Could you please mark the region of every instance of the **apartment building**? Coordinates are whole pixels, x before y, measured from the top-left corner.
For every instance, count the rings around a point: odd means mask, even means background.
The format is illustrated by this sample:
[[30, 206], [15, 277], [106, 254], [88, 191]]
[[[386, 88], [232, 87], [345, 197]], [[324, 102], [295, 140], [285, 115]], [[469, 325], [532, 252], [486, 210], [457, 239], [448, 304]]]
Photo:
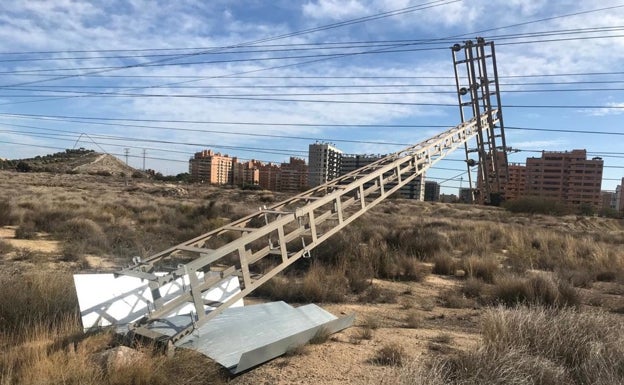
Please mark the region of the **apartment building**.
[[621, 184], [616, 187], [616, 191], [615, 192], [613, 208], [617, 210], [622, 213], [624, 213], [624, 178], [622, 178]]
[[517, 164], [509, 164], [508, 167], [508, 175], [506, 183], [504, 187], [505, 200], [511, 200], [516, 199], [522, 196], [526, 195], [526, 180], [527, 174], [525, 166]]
[[259, 185], [260, 179], [260, 172], [258, 166], [258, 161], [252, 160], [245, 162], [240, 163], [235, 156], [232, 160], [232, 184], [238, 186], [244, 186]]
[[304, 159], [293, 157], [290, 158], [288, 163], [281, 163], [280, 168], [280, 175], [278, 187], [278, 191], [291, 192], [298, 192], [307, 190], [308, 184], [308, 167]]
[[526, 195], [538, 196], [558, 200], [572, 206], [578, 206], [586, 203], [597, 209], [601, 207], [601, 189], [603, 166], [603, 160], [599, 158], [587, 159], [585, 150], [576, 150], [567, 152], [543, 152], [541, 157], [526, 158]]
[[276, 191], [278, 190], [279, 181], [280, 173], [279, 165], [272, 163], [263, 163], [258, 166], [259, 172], [259, 186], [265, 190]]
[[337, 148], [333, 145], [329, 143], [315, 143], [309, 145], [308, 185], [311, 187], [321, 185], [340, 176], [342, 151]]
[[432, 181], [425, 181], [424, 190], [424, 200], [427, 201], [435, 202], [439, 201], [440, 197], [440, 185], [438, 182]]
[[189, 164], [189, 173], [193, 181], [215, 184], [219, 184], [223, 185], [232, 183], [232, 174], [233, 158], [231, 158], [227, 155], [222, 155], [211, 150], [205, 150], [200, 152], [195, 153], [193, 158], [190, 159]]

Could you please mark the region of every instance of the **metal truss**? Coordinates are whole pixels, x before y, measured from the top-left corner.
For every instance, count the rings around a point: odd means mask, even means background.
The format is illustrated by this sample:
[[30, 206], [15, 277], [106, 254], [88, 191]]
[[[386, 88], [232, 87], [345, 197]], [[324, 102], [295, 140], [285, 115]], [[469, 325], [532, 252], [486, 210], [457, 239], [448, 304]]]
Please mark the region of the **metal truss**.
[[[376, 162], [279, 203], [261, 209], [255, 213], [142, 260], [136, 258], [133, 265], [116, 273], [148, 280], [154, 301], [149, 314], [131, 326], [131, 333], [164, 342], [175, 343], [269, 280], [302, 257], [310, 257], [310, 251], [388, 197], [425, 172], [440, 160], [475, 136], [482, 136], [484, 130], [492, 133], [501, 116], [496, 110], [490, 110], [432, 138], [385, 157]], [[188, 325], [172, 336], [161, 334], [150, 328], [150, 324], [171, 314], [188, 303], [194, 304], [195, 311], [190, 317]], [[238, 275], [242, 291], [224, 303], [204, 303], [202, 294], [230, 275]], [[188, 279], [189, 284], [179, 296], [165, 303], [159, 288], [179, 278]], [[212, 274], [198, 278], [198, 272], [219, 271], [218, 275]], [[155, 272], [167, 272], [163, 276]], [[207, 306], [215, 309], [207, 312]]]
[[[452, 50], [461, 122], [475, 118], [478, 123], [482, 116], [488, 116], [488, 127], [478, 133], [475, 148], [470, 148], [465, 143], [466, 158], [470, 187], [472, 188], [472, 182], [471, 167], [478, 166], [477, 181], [477, 187], [473, 197], [476, 202], [482, 204], [498, 204], [503, 198], [504, 188], [508, 173], [507, 150], [504, 133], [504, 128], [494, 43], [485, 41], [482, 37], [478, 37], [475, 42], [468, 40], [461, 44], [454, 44]], [[492, 124], [493, 110], [497, 110], [498, 125]], [[471, 153], [478, 153], [478, 163], [470, 158]]]

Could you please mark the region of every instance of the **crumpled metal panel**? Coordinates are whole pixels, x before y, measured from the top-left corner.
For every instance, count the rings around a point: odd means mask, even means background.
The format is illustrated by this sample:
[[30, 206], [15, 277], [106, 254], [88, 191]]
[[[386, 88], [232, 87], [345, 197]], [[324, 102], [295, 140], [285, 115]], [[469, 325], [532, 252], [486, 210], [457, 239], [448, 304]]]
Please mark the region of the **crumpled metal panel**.
[[[323, 327], [332, 334], [353, 324], [354, 316], [339, 319], [330, 313], [314, 304], [307, 305], [295, 308], [281, 301], [236, 308], [230, 308], [176, 344], [179, 347], [196, 350], [211, 358], [234, 373], [239, 373], [279, 356], [290, 349], [307, 342]], [[154, 326], [158, 332], [167, 332], [162, 328], [164, 324]], [[168, 319], [169, 325], [176, 325], [175, 321]]]

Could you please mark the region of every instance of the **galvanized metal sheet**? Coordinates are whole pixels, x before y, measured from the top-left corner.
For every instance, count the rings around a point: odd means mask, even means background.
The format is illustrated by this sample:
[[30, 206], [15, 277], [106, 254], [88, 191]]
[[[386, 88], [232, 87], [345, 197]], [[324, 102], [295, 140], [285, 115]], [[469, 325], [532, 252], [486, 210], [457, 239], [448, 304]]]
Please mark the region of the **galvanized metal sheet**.
[[[113, 274], [75, 274], [74, 279], [84, 331], [96, 328], [114, 325], [120, 330], [125, 330], [128, 324], [146, 315], [153, 304], [153, 298], [147, 282], [137, 278], [126, 276], [120, 276], [116, 278]], [[203, 293], [202, 297], [207, 301], [224, 302], [240, 291], [238, 277], [228, 277], [211, 289]], [[167, 302], [172, 300], [188, 287], [188, 277], [183, 277], [160, 288], [161, 295]], [[177, 309], [176, 315], [188, 314], [195, 309], [191, 303]], [[243, 299], [232, 305], [236, 307], [243, 306]], [[207, 312], [215, 308], [206, 306]], [[203, 279], [204, 275], [200, 273], [197, 278]]]
[[[229, 308], [175, 345], [180, 347], [196, 350], [213, 359], [234, 373], [239, 373], [283, 354], [289, 349], [305, 343], [311, 339], [321, 327], [326, 327], [329, 332], [335, 332], [351, 325], [354, 317], [339, 319], [330, 313], [313, 304], [295, 308], [283, 302], [273, 302], [239, 308]], [[175, 319], [169, 319], [160, 323], [156, 323], [149, 328], [170, 336], [181, 322], [180, 316]]]

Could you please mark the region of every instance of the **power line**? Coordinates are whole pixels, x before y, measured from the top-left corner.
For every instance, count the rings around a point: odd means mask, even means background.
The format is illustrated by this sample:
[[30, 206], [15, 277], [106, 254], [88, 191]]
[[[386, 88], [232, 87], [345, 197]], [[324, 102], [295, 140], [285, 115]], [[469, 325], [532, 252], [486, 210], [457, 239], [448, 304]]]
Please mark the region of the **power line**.
[[[308, 140], [336, 141], [338, 139], [309, 137], [287, 136], [227, 131], [199, 130], [176, 127], [168, 127], [145, 125], [129, 125], [105, 123], [112, 122], [167, 123], [182, 124], [259, 126], [304, 127], [371, 128], [447, 128], [454, 127], [454, 124], [442, 125], [389, 124], [338, 124], [304, 123], [260, 122], [222, 121], [188, 120], [156, 119], [122, 118], [80, 116], [28, 114], [18, 113], [0, 113], [0, 116], [34, 120], [55, 121], [104, 125], [116, 125], [141, 128], [148, 128], [186, 131], [205, 132], [241, 135], [273, 137], [294, 139], [301, 138]], [[619, 131], [578, 130], [509, 126], [504, 127], [510, 130], [517, 130], [585, 134], [614, 135], [623, 136], [624, 132]], [[383, 142], [369, 142], [375, 144], [394, 144]], [[393, 143], [397, 145], [406, 145], [402, 143]]]

